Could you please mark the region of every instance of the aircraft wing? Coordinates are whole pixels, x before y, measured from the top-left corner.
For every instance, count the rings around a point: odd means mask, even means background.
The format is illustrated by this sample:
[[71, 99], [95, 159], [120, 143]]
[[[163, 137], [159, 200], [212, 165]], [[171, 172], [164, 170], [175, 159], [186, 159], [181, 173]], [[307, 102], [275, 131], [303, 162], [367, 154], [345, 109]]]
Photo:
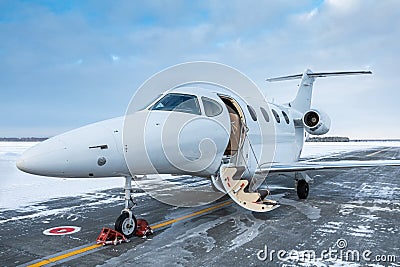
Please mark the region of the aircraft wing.
[[297, 172], [311, 170], [337, 169], [348, 168], [371, 167], [390, 166], [400, 166], [400, 160], [371, 160], [365, 161], [359, 160], [361, 161], [351, 160], [344, 160], [342, 161], [325, 161], [315, 162], [303, 161], [285, 164], [280, 164], [282, 163], [277, 164], [273, 163], [269, 169], [265, 168], [258, 169], [257, 173], [276, 172]]

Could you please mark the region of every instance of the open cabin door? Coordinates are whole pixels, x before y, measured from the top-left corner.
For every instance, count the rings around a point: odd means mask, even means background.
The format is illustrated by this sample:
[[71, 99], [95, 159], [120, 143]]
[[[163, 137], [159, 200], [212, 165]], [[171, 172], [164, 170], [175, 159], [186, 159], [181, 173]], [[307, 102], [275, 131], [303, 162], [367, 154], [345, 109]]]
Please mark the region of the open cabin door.
[[217, 177], [212, 177], [212, 181], [215, 187], [221, 191], [226, 193], [238, 204], [247, 209], [260, 212], [264, 212], [269, 211], [277, 207], [277, 202], [265, 199], [267, 194], [264, 192], [255, 192], [251, 189], [254, 179], [259, 179], [255, 175], [255, 171], [258, 166], [259, 160], [252, 146], [248, 133], [249, 129], [246, 123], [246, 118], [241, 107], [233, 98], [223, 95], [219, 95], [222, 100], [225, 104], [228, 110], [231, 127], [229, 141], [224, 153], [223, 162], [221, 166]]
[[220, 95], [220, 97], [225, 104], [228, 111], [229, 116], [230, 128], [230, 133], [228, 145], [225, 150], [224, 155], [224, 163], [228, 163], [235, 166], [245, 166], [248, 156], [248, 149], [249, 145], [248, 140], [246, 137], [247, 129], [246, 120], [243, 112], [239, 104], [232, 98], [224, 95]]

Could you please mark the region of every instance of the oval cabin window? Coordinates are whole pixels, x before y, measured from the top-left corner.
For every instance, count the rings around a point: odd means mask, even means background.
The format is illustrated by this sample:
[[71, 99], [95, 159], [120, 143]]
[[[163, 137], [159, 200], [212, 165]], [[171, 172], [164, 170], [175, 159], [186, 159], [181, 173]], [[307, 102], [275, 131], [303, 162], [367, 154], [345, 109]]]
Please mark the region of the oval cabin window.
[[269, 122], [269, 116], [266, 110], [262, 107], [260, 107], [261, 112], [266, 122]]
[[280, 118], [278, 113], [273, 109], [272, 108], [272, 112], [278, 124], [279, 122], [280, 124]]
[[291, 123], [290, 122], [288, 115], [283, 111], [282, 110], [282, 114], [287, 124]]
[[247, 105], [248, 110], [252, 119], [254, 120], [252, 121], [257, 121], [257, 115], [255, 111], [251, 106]]

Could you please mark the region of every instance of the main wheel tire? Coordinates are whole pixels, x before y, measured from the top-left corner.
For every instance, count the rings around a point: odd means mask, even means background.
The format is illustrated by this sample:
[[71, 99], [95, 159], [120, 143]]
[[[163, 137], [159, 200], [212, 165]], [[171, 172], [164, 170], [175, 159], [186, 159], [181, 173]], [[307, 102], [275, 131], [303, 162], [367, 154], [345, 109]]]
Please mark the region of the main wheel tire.
[[115, 223], [115, 230], [123, 234], [125, 237], [129, 238], [133, 236], [135, 234], [137, 226], [137, 222], [135, 217], [132, 213], [132, 218], [131, 223], [129, 219], [129, 215], [127, 212], [123, 212], [117, 219]]
[[301, 199], [306, 199], [308, 197], [309, 191], [309, 184], [304, 180], [299, 180], [297, 183], [297, 194], [300, 200]]

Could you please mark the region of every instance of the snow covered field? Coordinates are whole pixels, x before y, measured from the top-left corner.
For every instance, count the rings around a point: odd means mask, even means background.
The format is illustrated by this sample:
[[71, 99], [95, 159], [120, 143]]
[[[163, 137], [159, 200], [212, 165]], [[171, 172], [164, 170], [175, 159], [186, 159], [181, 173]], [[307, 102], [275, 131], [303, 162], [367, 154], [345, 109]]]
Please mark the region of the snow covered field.
[[301, 155], [302, 158], [312, 158], [323, 157], [329, 155], [353, 151], [358, 150], [362, 150], [369, 149], [375, 147], [400, 147], [400, 141], [373, 141], [369, 142], [306, 142]]
[[[36, 176], [24, 173], [18, 170], [15, 165], [17, 158], [28, 148], [36, 144], [35, 142], [0, 142], [0, 210], [17, 209], [24, 209], [31, 204], [55, 198], [71, 196], [79, 196], [88, 193], [117, 187], [122, 188], [124, 183], [124, 178], [93, 179], [86, 178], [84, 179], [68, 179], [52, 178]], [[301, 157], [321, 157], [333, 154], [357, 150], [362, 150], [374, 147], [387, 146], [400, 146], [400, 142], [352, 142], [348, 143], [306, 143]]]

